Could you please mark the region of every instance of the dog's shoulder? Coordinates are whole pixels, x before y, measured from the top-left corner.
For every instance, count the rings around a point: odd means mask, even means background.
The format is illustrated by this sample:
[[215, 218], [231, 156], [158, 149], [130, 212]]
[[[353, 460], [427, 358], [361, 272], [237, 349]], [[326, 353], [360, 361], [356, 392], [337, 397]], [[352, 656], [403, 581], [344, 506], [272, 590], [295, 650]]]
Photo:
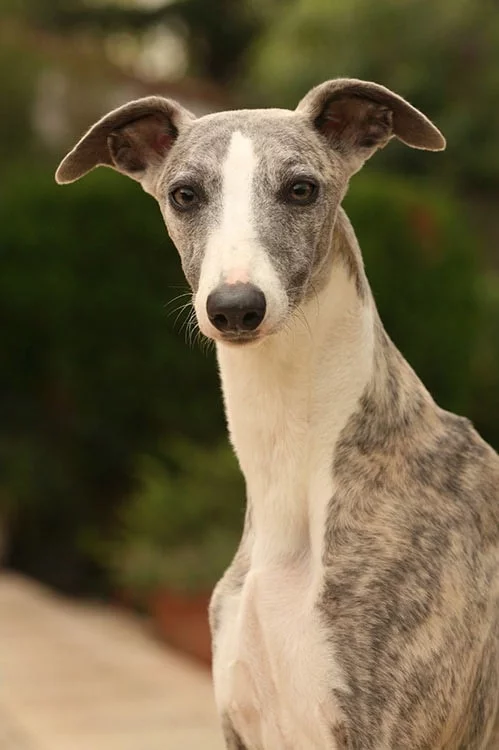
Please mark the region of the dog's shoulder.
[[427, 497], [439, 498], [444, 506], [452, 500], [473, 506], [486, 504], [499, 513], [499, 456], [481, 437], [469, 419], [444, 410], [437, 405], [417, 375], [391, 341], [380, 324], [376, 366], [377, 374], [361, 398], [357, 410], [346, 425], [336, 446], [333, 469], [340, 491], [348, 489], [349, 494], [402, 496], [410, 506], [412, 496], [423, 506]]
[[[440, 427], [437, 440], [433, 443], [427, 455], [433, 465], [438, 471], [434, 472], [433, 480], [437, 487], [442, 483], [442, 489], [452, 494], [468, 496], [471, 502], [473, 495], [476, 502], [484, 502], [496, 506], [499, 514], [499, 455], [479, 434], [470, 420], [438, 408], [437, 415]], [[424, 475], [424, 455], [419, 457], [421, 471]]]

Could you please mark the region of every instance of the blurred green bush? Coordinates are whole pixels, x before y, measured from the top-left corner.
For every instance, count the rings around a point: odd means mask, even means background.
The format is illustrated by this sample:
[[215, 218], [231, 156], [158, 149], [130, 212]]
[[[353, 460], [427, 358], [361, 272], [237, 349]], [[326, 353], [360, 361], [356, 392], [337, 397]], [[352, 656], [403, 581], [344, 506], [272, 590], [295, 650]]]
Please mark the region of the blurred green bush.
[[363, 253], [366, 269], [382, 320], [389, 334], [442, 407], [462, 413], [469, 410], [472, 384], [472, 363], [478, 320], [479, 249], [469, 227], [463, 208], [451, 195], [428, 182], [398, 178], [367, 172], [355, 176], [344, 204], [355, 230]]
[[153, 449], [165, 433], [207, 441], [223, 431], [223, 418], [212, 354], [208, 356], [198, 347], [190, 348], [174, 326], [173, 308], [189, 300], [188, 295], [167, 306], [169, 300], [187, 292], [176, 251], [169, 240], [156, 204], [134, 184], [107, 170], [100, 170], [68, 190], [54, 185], [51, 171], [31, 170], [8, 175], [0, 187], [0, 243], [2, 258], [0, 285], [3, 366], [0, 370], [2, 400], [0, 485], [3, 513], [9, 515], [12, 563], [59, 586], [80, 588], [97, 575], [86, 549], [87, 541], [113, 527], [114, 511], [131, 487], [132, 469], [137, 454]]
[[225, 440], [211, 447], [200, 446], [190, 441], [178, 440], [164, 446], [163, 450], [140, 459], [137, 473], [138, 487], [119, 514], [115, 538], [98, 549], [102, 559], [109, 568], [111, 579], [117, 588], [136, 598], [149, 594], [161, 589], [202, 592], [210, 591], [224, 572], [236, 550], [242, 531], [245, 505], [244, 482], [233, 452]]

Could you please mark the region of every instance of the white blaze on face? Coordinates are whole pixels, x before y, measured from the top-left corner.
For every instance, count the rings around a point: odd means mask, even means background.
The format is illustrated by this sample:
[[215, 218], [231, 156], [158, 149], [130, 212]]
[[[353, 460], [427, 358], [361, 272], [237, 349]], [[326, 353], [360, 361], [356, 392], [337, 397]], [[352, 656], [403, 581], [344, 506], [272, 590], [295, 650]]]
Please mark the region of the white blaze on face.
[[254, 186], [258, 184], [257, 161], [252, 139], [236, 130], [232, 135], [222, 170], [222, 190], [221, 211], [217, 222], [208, 237], [195, 302], [195, 308], [201, 330], [206, 334], [213, 336], [215, 332], [208, 319], [206, 311], [206, 302], [209, 294], [220, 284], [252, 283], [264, 292], [267, 303], [267, 314], [263, 327], [268, 328], [282, 316], [287, 308], [286, 294], [258, 237], [255, 204], [258, 194]]

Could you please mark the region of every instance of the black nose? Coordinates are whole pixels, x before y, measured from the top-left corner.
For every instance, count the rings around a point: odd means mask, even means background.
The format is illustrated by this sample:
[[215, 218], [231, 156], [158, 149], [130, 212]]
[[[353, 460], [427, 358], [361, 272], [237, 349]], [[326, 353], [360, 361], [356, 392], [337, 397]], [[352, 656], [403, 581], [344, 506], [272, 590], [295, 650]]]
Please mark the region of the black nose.
[[217, 287], [207, 298], [207, 313], [210, 321], [220, 332], [248, 332], [256, 330], [264, 318], [266, 310], [266, 301], [263, 292], [254, 285], [247, 283], [239, 283], [237, 284], [223, 284]]

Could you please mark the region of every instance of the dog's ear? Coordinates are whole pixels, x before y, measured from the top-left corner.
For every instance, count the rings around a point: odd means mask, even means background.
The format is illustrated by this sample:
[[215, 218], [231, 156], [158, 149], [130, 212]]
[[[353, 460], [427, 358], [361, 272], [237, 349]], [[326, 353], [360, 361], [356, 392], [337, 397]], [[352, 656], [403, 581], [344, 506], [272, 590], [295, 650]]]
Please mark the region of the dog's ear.
[[154, 179], [167, 153], [173, 144], [180, 129], [195, 119], [193, 115], [174, 101], [152, 96], [131, 102], [109, 113], [95, 124], [90, 129], [62, 161], [56, 172], [56, 181], [60, 184], [73, 182], [81, 177], [97, 166], [108, 166], [140, 182], [149, 193], [153, 191]]
[[384, 146], [393, 136], [414, 148], [437, 151], [445, 148], [446, 143], [444, 137], [428, 118], [399, 96], [381, 85], [354, 79], [336, 79], [324, 83], [314, 88], [302, 99], [296, 111], [309, 117], [319, 132], [328, 139], [331, 145], [360, 165], [379, 148]]

